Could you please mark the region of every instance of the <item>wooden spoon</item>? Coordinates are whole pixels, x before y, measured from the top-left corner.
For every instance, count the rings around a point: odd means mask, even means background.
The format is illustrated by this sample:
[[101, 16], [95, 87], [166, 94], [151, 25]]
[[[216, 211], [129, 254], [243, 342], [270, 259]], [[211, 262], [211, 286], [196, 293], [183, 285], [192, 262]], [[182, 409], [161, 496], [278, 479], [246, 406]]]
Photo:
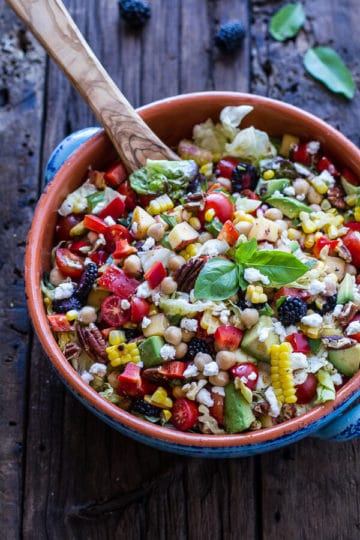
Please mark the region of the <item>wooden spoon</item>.
[[151, 130], [135, 111], [103, 67], [90, 48], [61, 0], [6, 0], [9, 5], [26, 25], [62, 70], [89, 105], [103, 126], [129, 172], [137, 169], [145, 165], [147, 159], [179, 159]]

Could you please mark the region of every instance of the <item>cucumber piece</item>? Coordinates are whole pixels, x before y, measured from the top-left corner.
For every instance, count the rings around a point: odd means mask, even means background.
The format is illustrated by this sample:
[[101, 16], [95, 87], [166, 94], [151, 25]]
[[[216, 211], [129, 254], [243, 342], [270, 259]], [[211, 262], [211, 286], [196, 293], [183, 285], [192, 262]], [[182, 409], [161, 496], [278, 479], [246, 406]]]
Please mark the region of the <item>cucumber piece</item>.
[[312, 209], [308, 206], [301, 202], [295, 199], [288, 197], [272, 197], [266, 200], [270, 204], [274, 207], [280, 210], [287, 217], [291, 219], [298, 218], [300, 213], [304, 211], [304, 212], [311, 213]]

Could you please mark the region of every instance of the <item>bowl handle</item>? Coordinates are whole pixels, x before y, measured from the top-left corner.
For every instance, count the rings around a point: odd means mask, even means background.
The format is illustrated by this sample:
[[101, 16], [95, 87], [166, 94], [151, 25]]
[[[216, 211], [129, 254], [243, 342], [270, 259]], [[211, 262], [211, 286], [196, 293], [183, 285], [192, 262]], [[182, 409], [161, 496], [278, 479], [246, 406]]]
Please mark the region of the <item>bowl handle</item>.
[[88, 127], [90, 128], [85, 128], [72, 133], [62, 140], [54, 150], [49, 159], [45, 168], [45, 185], [47, 185], [52, 179], [58, 170], [63, 164], [83, 143], [101, 130], [99, 127]]
[[314, 437], [326, 440], [332, 440], [340, 442], [352, 440], [360, 436], [360, 402], [357, 405], [339, 414], [337, 418], [318, 431], [313, 434]]

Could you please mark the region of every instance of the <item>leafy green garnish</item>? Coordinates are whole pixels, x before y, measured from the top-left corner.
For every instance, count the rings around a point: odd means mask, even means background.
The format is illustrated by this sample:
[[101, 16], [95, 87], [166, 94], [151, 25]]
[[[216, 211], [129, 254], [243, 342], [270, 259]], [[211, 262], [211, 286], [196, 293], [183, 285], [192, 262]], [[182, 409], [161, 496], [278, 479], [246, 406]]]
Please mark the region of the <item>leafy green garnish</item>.
[[308, 338], [308, 341], [311, 353], [315, 355], [318, 353], [322, 344], [322, 340], [319, 338]]
[[275, 40], [282, 41], [294, 37], [305, 23], [305, 14], [301, 3], [289, 3], [276, 12], [271, 19], [269, 29], [271, 35]]
[[176, 217], [165, 214], [160, 214], [161, 219], [171, 228], [175, 227], [176, 224], [177, 226], [177, 222]]
[[290, 253], [275, 250], [269, 251], [261, 250], [254, 253], [250, 260], [242, 262], [246, 268], [256, 268], [264, 275], [268, 277], [270, 281], [269, 285], [279, 287], [291, 283], [307, 272], [309, 268]]
[[167, 193], [175, 199], [179, 199], [186, 191], [189, 184], [194, 178], [198, 171], [198, 166], [194, 161], [190, 160], [177, 161], [159, 160], [147, 160], [146, 166], [132, 173], [129, 178], [132, 189], [137, 193], [143, 195], [158, 195]]
[[323, 83], [331, 92], [342, 94], [348, 99], [353, 99], [356, 88], [354, 81], [350, 72], [338, 54], [332, 48], [326, 47], [315, 47], [309, 49], [304, 56], [304, 66], [308, 73]]
[[205, 265], [199, 274], [195, 284], [194, 293], [195, 298], [199, 299], [218, 300], [223, 300], [235, 295], [239, 287], [238, 280], [238, 269], [236, 264], [227, 259], [219, 258], [211, 258]]

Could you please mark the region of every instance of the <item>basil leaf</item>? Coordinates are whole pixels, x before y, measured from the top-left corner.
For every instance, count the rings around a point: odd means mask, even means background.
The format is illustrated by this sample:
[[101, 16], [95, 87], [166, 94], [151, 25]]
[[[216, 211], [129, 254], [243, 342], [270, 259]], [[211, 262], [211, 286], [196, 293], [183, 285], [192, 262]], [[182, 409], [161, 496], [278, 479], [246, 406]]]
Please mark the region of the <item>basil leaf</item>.
[[235, 260], [240, 264], [249, 260], [250, 260], [254, 253], [256, 252], [257, 248], [257, 242], [255, 238], [254, 238], [249, 241], [246, 241], [240, 244], [237, 248], [235, 252]]
[[195, 283], [194, 293], [195, 299], [202, 299], [213, 300], [215, 301], [228, 299], [236, 293], [238, 289], [238, 269], [235, 263], [223, 258], [211, 258], [205, 265], [199, 274]]
[[328, 47], [316, 47], [308, 50], [303, 58], [304, 66], [308, 73], [323, 83], [328, 88], [335, 93], [341, 94], [351, 100], [354, 96], [356, 87], [350, 72], [338, 54], [332, 49]]
[[303, 8], [301, 3], [289, 3], [275, 13], [271, 19], [269, 29], [271, 35], [275, 40], [282, 41], [294, 37], [305, 22], [305, 17]]
[[264, 251], [266, 250], [254, 253], [250, 260], [243, 263], [245, 267], [258, 269], [261, 273], [270, 279], [270, 286], [280, 286], [288, 284], [294, 281], [307, 272], [309, 268], [290, 253], [275, 250], [271, 251]]

